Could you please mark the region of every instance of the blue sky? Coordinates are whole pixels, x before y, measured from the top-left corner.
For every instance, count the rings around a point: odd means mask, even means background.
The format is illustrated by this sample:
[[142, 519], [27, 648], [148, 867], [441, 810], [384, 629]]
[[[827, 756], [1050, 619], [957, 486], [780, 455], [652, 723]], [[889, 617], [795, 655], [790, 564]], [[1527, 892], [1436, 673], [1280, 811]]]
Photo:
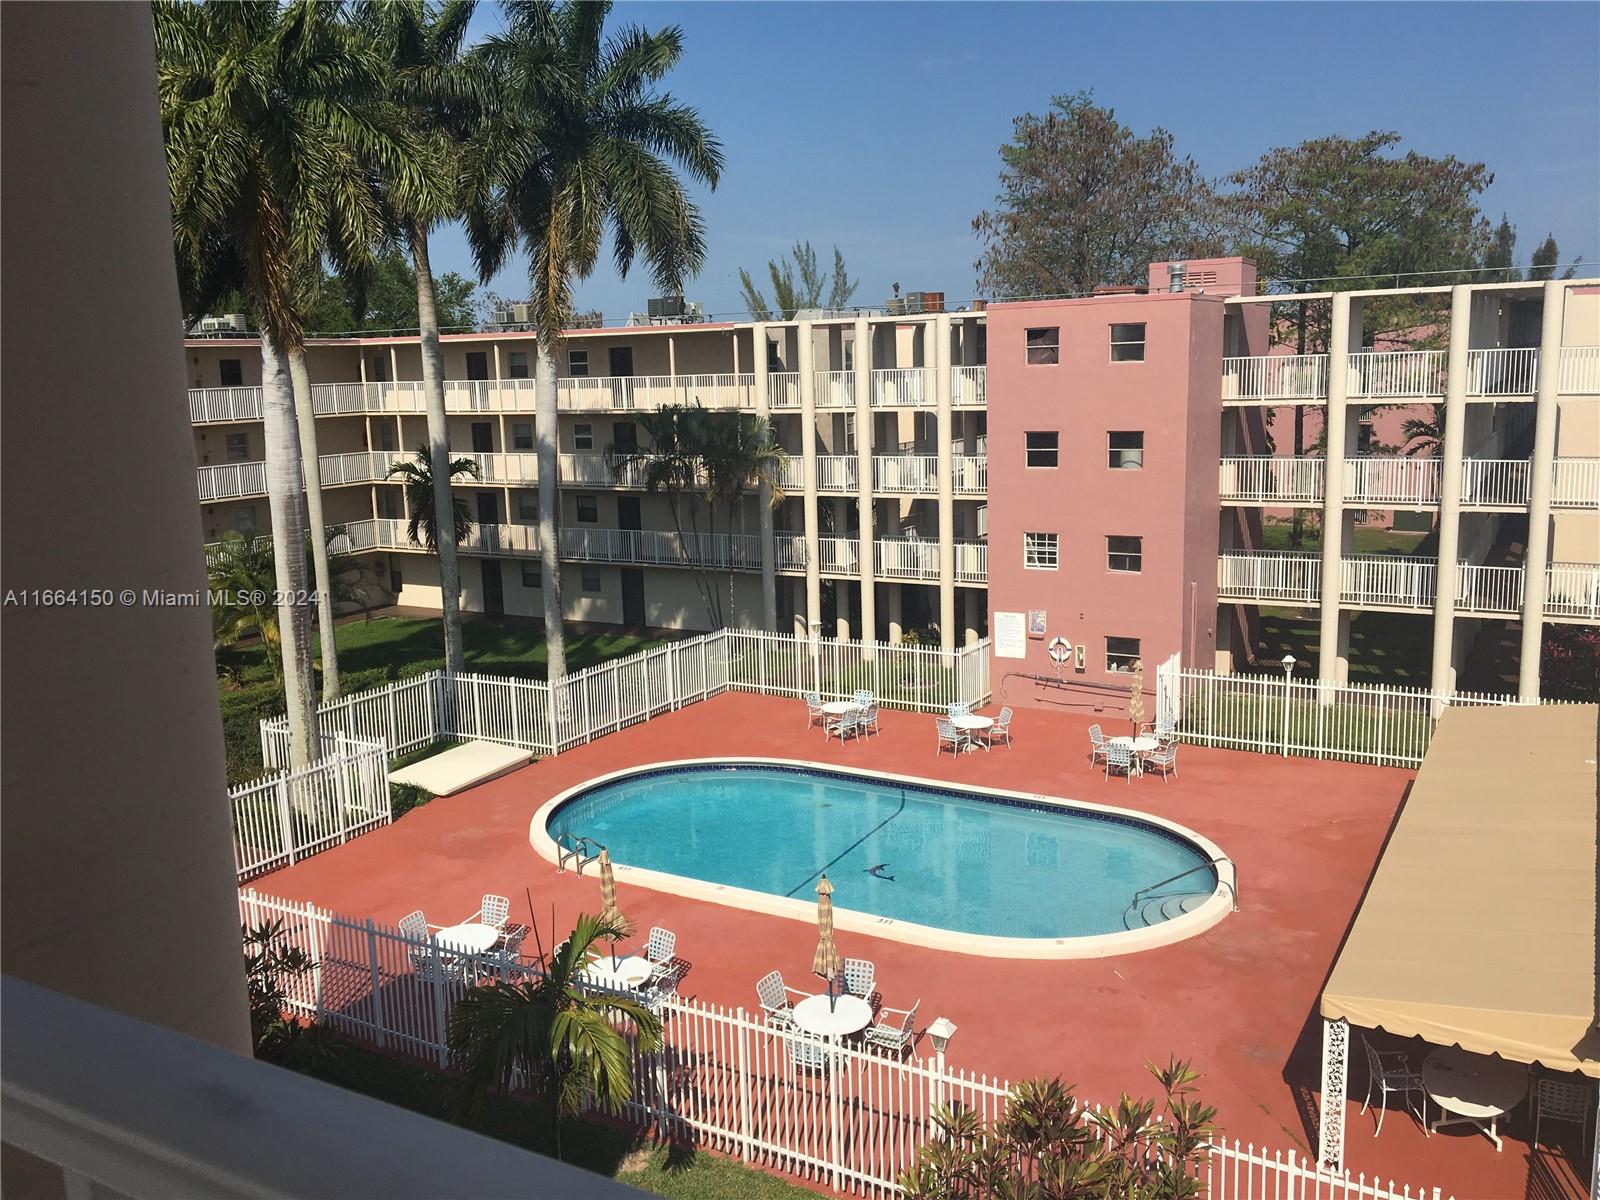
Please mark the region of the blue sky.
[[[670, 3], [618, 3], [611, 22], [683, 27], [686, 57], [666, 86], [698, 109], [723, 142], [727, 169], [716, 193], [699, 194], [710, 234], [706, 270], [684, 290], [713, 313], [740, 310], [738, 267], [764, 274], [764, 264], [798, 239], [809, 238], [824, 257], [836, 242], [861, 284], [856, 303], [878, 302], [897, 280], [905, 290], [943, 290], [952, 301], [975, 294], [973, 217], [994, 200], [999, 148], [1018, 113], [1043, 110], [1052, 95], [1086, 88], [1140, 134], [1163, 125], [1210, 176], [1245, 166], [1270, 148], [1317, 136], [1394, 129], [1418, 152], [1486, 162], [1497, 178], [1481, 202], [1495, 220], [1503, 210], [1518, 228], [1521, 263], [1547, 231], [1556, 234], [1564, 260], [1600, 261], [1600, 6], [1584, 3], [1272, 4]], [[607, 258], [577, 292], [579, 304], [616, 318], [643, 307], [651, 282], [637, 270], [621, 281]], [[471, 274], [471, 260], [458, 229], [436, 235], [435, 268]], [[490, 284], [508, 298], [526, 294], [526, 261], [519, 259]], [[499, 14], [487, 1], [474, 21], [480, 34], [498, 26]]]

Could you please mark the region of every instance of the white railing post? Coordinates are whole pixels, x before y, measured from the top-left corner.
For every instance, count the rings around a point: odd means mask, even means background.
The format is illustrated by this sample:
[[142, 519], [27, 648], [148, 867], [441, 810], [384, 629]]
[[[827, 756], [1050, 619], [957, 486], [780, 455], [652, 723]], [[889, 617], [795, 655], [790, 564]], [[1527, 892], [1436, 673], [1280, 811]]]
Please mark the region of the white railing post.
[[335, 736], [335, 748], [332, 762], [336, 778], [335, 794], [339, 812], [338, 824], [339, 832], [339, 842], [342, 844], [348, 840], [348, 814], [350, 795], [350, 781], [348, 773], [352, 764], [346, 744], [346, 735], [338, 732]]
[[375, 922], [369, 917], [365, 923], [366, 938], [369, 957], [370, 979], [373, 1019], [377, 1047], [382, 1050], [387, 1044], [386, 1034], [387, 1026], [384, 1016], [381, 987], [381, 976]]
[[749, 1050], [749, 1023], [744, 1008], [738, 1007], [735, 1013], [737, 1024], [737, 1064], [740, 1110], [740, 1131], [739, 1135], [740, 1153], [742, 1160], [747, 1163], [752, 1160], [752, 1137]]
[[280, 775], [275, 788], [277, 802], [283, 838], [283, 849], [290, 866], [297, 862], [290, 795], [290, 773], [286, 771]]

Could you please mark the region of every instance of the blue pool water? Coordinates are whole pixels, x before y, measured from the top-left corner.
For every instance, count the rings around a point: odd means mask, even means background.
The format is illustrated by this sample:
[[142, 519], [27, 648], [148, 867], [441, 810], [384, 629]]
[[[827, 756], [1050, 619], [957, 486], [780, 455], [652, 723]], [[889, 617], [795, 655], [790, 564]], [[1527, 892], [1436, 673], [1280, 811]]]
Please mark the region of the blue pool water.
[[[839, 907], [955, 931], [1010, 937], [1052, 938], [1121, 932], [1135, 891], [1209, 862], [1195, 845], [1151, 824], [1080, 809], [1048, 809], [947, 790], [801, 768], [727, 764], [658, 769], [599, 785], [564, 802], [547, 820], [548, 833], [587, 836], [606, 846], [617, 863], [803, 900], [813, 899], [819, 875], [827, 872]], [[1214, 869], [1208, 867], [1177, 885], [1187, 892], [1209, 892], [1215, 885]]]

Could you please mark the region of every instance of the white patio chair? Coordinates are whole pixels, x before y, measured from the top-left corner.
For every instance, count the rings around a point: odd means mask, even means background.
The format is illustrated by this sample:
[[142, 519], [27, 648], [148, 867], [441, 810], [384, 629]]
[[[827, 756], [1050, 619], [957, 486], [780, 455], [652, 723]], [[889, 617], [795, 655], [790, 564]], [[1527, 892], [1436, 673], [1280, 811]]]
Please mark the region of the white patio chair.
[[651, 927], [642, 956], [651, 964], [651, 973], [647, 983], [658, 984], [673, 974], [672, 965], [675, 957], [676, 937], [675, 933], [662, 927]]
[[1580, 1151], [1586, 1155], [1589, 1134], [1588, 1119], [1589, 1100], [1593, 1092], [1593, 1084], [1580, 1084], [1565, 1079], [1542, 1077], [1536, 1081], [1534, 1092], [1535, 1127], [1532, 1145], [1536, 1148], [1539, 1143], [1540, 1129], [1544, 1118], [1578, 1124], [1580, 1132]]
[[893, 1053], [898, 1055], [910, 1048], [915, 1059], [915, 1022], [920, 1003], [920, 999], [908, 1010], [897, 1010], [885, 1006], [879, 1010], [877, 1021], [865, 1031], [865, 1042], [868, 1047]]
[[397, 925], [398, 930], [404, 937], [425, 941], [430, 937], [429, 928], [422, 910], [416, 910], [400, 919]]
[[802, 999], [808, 998], [810, 994], [786, 987], [780, 971], [774, 970], [756, 982], [756, 988], [759, 1004], [766, 1016], [767, 1023], [777, 1028], [786, 1029], [790, 1027], [793, 1007], [791, 996]]
[[987, 731], [986, 742], [991, 745], [1001, 741], [1009, 747], [1011, 743], [1011, 734], [1010, 729], [1014, 714], [1012, 709], [1008, 706], [1003, 706], [995, 720], [993, 726]]
[[1165, 783], [1169, 774], [1176, 775], [1177, 742], [1165, 741], [1155, 750], [1145, 752], [1142, 756], [1143, 770], [1159, 769], [1164, 783]]
[[822, 707], [823, 702], [819, 693], [809, 691], [804, 695], [807, 707], [808, 729], [813, 725], [826, 722], [826, 716]]
[[796, 1069], [808, 1071], [826, 1071], [828, 1063], [828, 1052], [825, 1043], [817, 1036], [795, 1029], [788, 1041], [790, 1058]]
[[936, 746], [936, 756], [948, 746], [954, 754], [959, 756], [970, 742], [968, 734], [963, 730], [958, 730], [948, 718], [936, 718], [936, 726], [938, 738]]
[[497, 930], [503, 930], [509, 914], [509, 900], [504, 897], [491, 894], [484, 894], [481, 901], [480, 908], [473, 916], [468, 918], [468, 923], [481, 923]]
[[875, 698], [872, 691], [865, 689], [855, 690], [853, 697], [854, 703], [864, 709], [873, 703]]
[[842, 741], [848, 737], [857, 736], [860, 731], [863, 714], [858, 710], [851, 710], [842, 714], [830, 715], [824, 727], [825, 737], [836, 736]]
[[958, 702], [947, 705], [947, 715], [952, 719], [970, 714], [971, 705], [963, 702]]
[[1108, 779], [1113, 771], [1121, 771], [1130, 781], [1134, 772], [1134, 755], [1130, 745], [1109, 741], [1104, 744], [1105, 766], [1105, 778]]
[[1107, 750], [1107, 742], [1101, 726], [1097, 723], [1089, 727], [1088, 734], [1091, 745], [1091, 768], [1097, 760], [1105, 757]]
[[841, 967], [844, 993], [868, 1000], [875, 992], [875, 965], [872, 961], [852, 958], [844, 958]]
[[1419, 1118], [1425, 1137], [1429, 1133], [1426, 1116], [1427, 1092], [1420, 1073], [1411, 1069], [1408, 1056], [1404, 1051], [1377, 1051], [1363, 1034], [1362, 1040], [1369, 1068], [1368, 1087], [1361, 1114], [1365, 1114], [1369, 1109], [1374, 1087], [1378, 1090], [1380, 1101], [1380, 1112], [1374, 1133], [1375, 1138], [1380, 1132], [1387, 1109], [1387, 1097], [1391, 1092], [1408, 1095], [1414, 1091], [1422, 1096], [1421, 1110], [1412, 1108], [1408, 1098], [1405, 1107]]
[[861, 733], [881, 733], [881, 728], [879, 724], [879, 708], [877, 703], [874, 699], [862, 712], [859, 723]]
[[531, 931], [528, 926], [518, 923], [511, 923], [502, 928], [499, 949], [502, 953], [515, 957], [520, 955], [521, 946]]

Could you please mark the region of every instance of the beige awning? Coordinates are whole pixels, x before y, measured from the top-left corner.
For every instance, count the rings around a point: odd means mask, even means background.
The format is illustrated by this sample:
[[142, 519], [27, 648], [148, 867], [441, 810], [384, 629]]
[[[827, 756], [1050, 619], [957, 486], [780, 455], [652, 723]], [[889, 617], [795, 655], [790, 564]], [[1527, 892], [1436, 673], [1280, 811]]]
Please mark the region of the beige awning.
[[1596, 1034], [1597, 740], [1600, 706], [1456, 707], [1444, 714], [1322, 997], [1321, 1016], [1509, 1059], [1600, 1077], [1600, 1034]]

